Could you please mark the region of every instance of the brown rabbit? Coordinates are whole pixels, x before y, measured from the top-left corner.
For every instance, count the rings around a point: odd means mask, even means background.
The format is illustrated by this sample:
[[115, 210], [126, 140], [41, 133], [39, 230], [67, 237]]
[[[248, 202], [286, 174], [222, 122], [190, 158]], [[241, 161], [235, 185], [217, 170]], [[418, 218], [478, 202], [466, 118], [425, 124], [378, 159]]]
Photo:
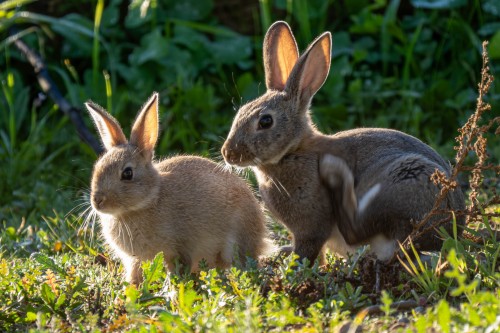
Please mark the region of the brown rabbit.
[[[293, 34], [286, 22], [276, 22], [268, 29], [263, 46], [267, 93], [242, 106], [237, 114], [221, 151], [227, 163], [242, 167], [251, 166], [256, 174], [261, 194], [267, 207], [275, 217], [287, 226], [293, 235], [294, 251], [300, 256], [313, 260], [321, 254], [325, 244], [335, 252], [343, 256], [353, 252], [358, 245], [370, 244], [372, 252], [382, 261], [391, 258], [398, 247], [397, 242], [405, 239], [412, 230], [413, 225], [431, 210], [439, 189], [430, 182], [430, 176], [437, 168], [449, 175], [450, 167], [432, 148], [412, 136], [391, 129], [362, 128], [340, 132], [334, 135], [325, 135], [319, 132], [312, 122], [309, 109], [312, 98], [327, 78], [331, 57], [331, 34], [326, 32], [319, 36], [300, 57]], [[417, 241], [420, 250], [439, 249], [441, 242], [436, 231]], [[464, 209], [464, 199], [461, 191], [457, 189], [448, 196], [443, 208]], [[430, 223], [444, 217], [436, 216]], [[445, 225], [449, 232], [452, 223]], [[458, 223], [463, 224], [463, 219], [458, 217]]]
[[217, 164], [204, 158], [193, 156], [177, 156], [157, 162], [153, 161], [154, 149], [158, 135], [158, 94], [154, 93], [139, 113], [132, 129], [130, 141], [126, 139], [118, 122], [99, 106], [89, 101], [85, 104], [97, 127], [106, 151], [94, 165], [91, 188], [91, 206], [99, 214], [103, 236], [114, 252], [121, 259], [126, 271], [126, 281], [136, 284], [142, 281], [141, 261], [152, 259], [158, 252], [163, 251], [167, 267], [171, 270], [176, 259], [194, 272], [203, 258], [210, 267], [225, 268], [232, 264], [235, 251], [241, 261], [245, 262], [245, 255], [256, 259], [267, 250], [265, 219], [261, 207], [244, 180], [224, 170]]

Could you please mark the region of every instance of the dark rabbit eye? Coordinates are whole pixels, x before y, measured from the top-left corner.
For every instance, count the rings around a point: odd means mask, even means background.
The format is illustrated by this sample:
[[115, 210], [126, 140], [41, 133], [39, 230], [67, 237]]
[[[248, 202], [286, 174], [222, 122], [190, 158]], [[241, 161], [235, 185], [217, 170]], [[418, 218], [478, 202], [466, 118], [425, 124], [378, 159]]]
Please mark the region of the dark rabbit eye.
[[131, 167], [126, 167], [122, 172], [121, 176], [121, 180], [132, 180], [133, 176], [133, 171]]
[[263, 115], [259, 120], [258, 127], [258, 129], [266, 129], [270, 128], [273, 124], [273, 119], [271, 115], [265, 114], [267, 115]]

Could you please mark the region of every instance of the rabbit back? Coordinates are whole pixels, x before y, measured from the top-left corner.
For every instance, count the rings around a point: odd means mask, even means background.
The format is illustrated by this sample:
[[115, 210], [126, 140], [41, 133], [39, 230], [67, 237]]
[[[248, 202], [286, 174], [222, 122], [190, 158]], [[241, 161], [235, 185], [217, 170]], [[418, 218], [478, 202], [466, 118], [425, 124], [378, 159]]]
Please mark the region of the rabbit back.
[[[277, 164], [262, 165], [254, 169], [258, 178], [262, 198], [273, 215], [287, 226], [294, 235], [295, 251], [305, 257], [315, 259], [321, 252], [317, 244], [328, 242], [334, 251], [344, 256], [353, 251], [357, 245], [371, 243], [373, 248], [381, 248], [379, 257], [383, 259], [391, 253], [386, 246], [393, 248], [397, 245], [396, 241], [403, 241], [413, 229], [412, 222], [417, 223], [431, 210], [439, 190], [430, 180], [431, 175], [437, 168], [449, 175], [450, 167], [434, 150], [416, 138], [395, 130], [366, 128], [346, 131], [329, 136], [318, 134], [308, 140], [304, 140], [297, 150], [284, 156]], [[318, 170], [322, 159], [327, 153], [343, 160], [353, 176], [353, 190], [358, 202], [358, 207], [352, 207], [355, 217], [349, 220], [343, 212], [342, 191], [326, 186], [321, 174]], [[465, 207], [463, 195], [460, 189], [456, 189], [449, 194], [442, 207], [460, 210]], [[419, 240], [417, 244], [421, 250], [437, 250], [442, 243], [435, 232]], [[429, 225], [444, 217], [437, 215], [429, 220]], [[463, 218], [457, 217], [457, 223], [461, 226], [464, 222]], [[446, 224], [445, 229], [450, 233], [452, 224]]]
[[168, 266], [176, 260], [196, 271], [200, 262], [204, 260], [208, 267], [228, 268], [238, 258], [244, 262], [246, 256], [256, 259], [267, 251], [267, 233], [264, 216], [260, 206], [245, 181], [239, 177], [221, 168], [221, 166], [207, 159], [195, 156], [176, 156], [155, 164], [159, 174], [160, 184], [158, 199], [152, 206], [114, 218], [115, 223], [110, 223], [104, 229], [104, 234], [118, 256], [123, 258], [134, 257], [143, 261], [152, 259], [158, 252], [163, 251]]
[[[344, 218], [338, 218], [340, 231], [349, 244], [364, 242], [380, 233], [389, 239], [402, 241], [412, 232], [414, 223], [418, 223], [433, 208], [439, 189], [430, 179], [432, 174], [438, 169], [450, 177], [450, 165], [437, 152], [417, 138], [395, 130], [371, 128], [363, 128], [340, 132], [334, 135], [316, 137], [315, 151], [319, 154], [331, 154], [344, 160], [353, 174], [355, 194], [359, 201], [354, 222]], [[443, 209], [462, 210], [466, 207], [461, 189], [457, 188], [450, 192], [440, 208]], [[416, 241], [416, 245], [422, 250], [438, 250], [442, 243], [436, 232], [431, 232], [429, 236]], [[438, 214], [429, 219], [429, 226], [445, 217]], [[463, 217], [457, 217], [457, 224], [462, 226], [465, 222]], [[451, 232], [451, 222], [444, 225], [446, 231]]]
[[157, 164], [156, 168], [160, 171], [163, 183], [161, 197], [163, 202], [174, 215], [168, 219], [181, 231], [174, 234], [188, 236], [178, 240], [181, 248], [192, 249], [194, 261], [209, 253], [214, 244], [224, 239], [233, 245], [216, 254], [227, 261], [231, 258], [233, 250], [237, 249], [237, 253], [243, 261], [245, 256], [256, 258], [266, 252], [266, 233], [265, 220], [261, 207], [245, 181], [239, 177], [226, 170], [222, 166], [202, 157], [192, 156], [175, 156]]

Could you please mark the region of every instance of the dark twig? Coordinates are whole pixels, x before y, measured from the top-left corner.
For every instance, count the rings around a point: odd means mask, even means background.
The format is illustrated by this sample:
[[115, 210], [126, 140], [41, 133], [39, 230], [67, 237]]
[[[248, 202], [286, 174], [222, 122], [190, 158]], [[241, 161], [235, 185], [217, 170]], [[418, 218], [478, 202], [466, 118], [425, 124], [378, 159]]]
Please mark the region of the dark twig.
[[[420, 302], [421, 304], [418, 302], [414, 300], [408, 300], [404, 301], [394, 302], [390, 307], [390, 308], [396, 311], [402, 312], [411, 310], [419, 306], [425, 305], [425, 302]], [[382, 305], [373, 305], [365, 308], [361, 310], [358, 316], [366, 317], [368, 315], [376, 315], [384, 313], [383, 308], [382, 310]]]
[[33, 67], [39, 83], [43, 91], [50, 96], [54, 103], [58, 105], [59, 109], [67, 116], [75, 126], [80, 139], [89, 145], [98, 155], [102, 153], [103, 149], [100, 143], [88, 129], [85, 124], [81, 115], [81, 110], [71, 105], [64, 97], [59, 90], [50, 76], [43, 60], [37, 53], [29, 48], [21, 39], [17, 38], [13, 42], [20, 52], [26, 57], [28, 61]]

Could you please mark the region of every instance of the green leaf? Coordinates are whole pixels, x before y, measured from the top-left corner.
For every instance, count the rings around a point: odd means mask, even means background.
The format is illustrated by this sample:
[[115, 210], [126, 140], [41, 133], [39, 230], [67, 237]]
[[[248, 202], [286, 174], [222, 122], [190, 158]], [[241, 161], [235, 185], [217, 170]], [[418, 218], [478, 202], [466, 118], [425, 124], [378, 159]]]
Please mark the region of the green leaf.
[[29, 311], [26, 313], [25, 320], [27, 322], [33, 322], [37, 320], [37, 314], [35, 312]]
[[60, 308], [64, 303], [66, 299], [66, 294], [62, 293], [58, 298], [56, 302], [55, 301], [54, 309], [56, 310]]
[[203, 19], [208, 16], [211, 12], [213, 8], [213, 4], [212, 0], [185, 0], [181, 1], [172, 1], [170, 6], [168, 6], [168, 15], [173, 18], [190, 21], [198, 21]]
[[93, 31], [93, 22], [79, 14], [71, 13], [62, 18], [60, 22], [56, 22], [52, 23], [52, 29], [61, 35], [70, 44], [62, 49], [69, 55], [73, 57], [90, 57], [92, 52], [92, 43], [88, 32]]
[[56, 264], [53, 259], [44, 254], [37, 252], [38, 253], [33, 253], [29, 258], [33, 259], [43, 266], [46, 269], [50, 269], [55, 272], [59, 273], [61, 275], [66, 276], [67, 274], [65, 270], [61, 267]]
[[446, 333], [450, 332], [451, 322], [450, 323], [451, 318], [450, 309], [448, 303], [444, 300], [442, 300], [438, 303], [437, 308], [437, 312], [438, 322], [441, 328], [442, 332]]
[[41, 296], [45, 303], [52, 308], [53, 307], [56, 295], [55, 294], [51, 289], [50, 286], [45, 283], [43, 283], [41, 287]]
[[132, 305], [133, 307], [137, 301], [137, 300], [139, 297], [141, 292], [138, 290], [137, 289], [135, 285], [131, 284], [132, 285], [127, 286], [124, 293], [126, 297], [126, 301], [128, 306]]
[[498, 17], [500, 17], [500, 1], [496, 0], [489, 0], [485, 1], [482, 1], [482, 7], [484, 11]]
[[130, 56], [130, 63], [140, 65], [152, 60], [159, 61], [167, 56], [169, 46], [169, 42], [166, 38], [162, 36], [160, 27], [152, 31], [143, 37], [141, 41], [141, 46], [136, 48]]
[[208, 45], [208, 48], [215, 62], [223, 64], [232, 64], [237, 62], [248, 58], [252, 53], [252, 47], [251, 43], [250, 38], [243, 36], [234, 36], [236, 37], [222, 38]]
[[9, 227], [5, 230], [6, 233], [11, 239], [15, 239], [16, 235], [16, 229], [13, 227]]
[[[81, 16], [77, 14], [70, 14], [65, 18], [55, 18], [45, 15], [24, 11], [26, 12], [20, 12], [16, 15], [29, 22], [36, 23], [45, 23], [53, 25], [53, 27], [61, 27], [61, 29], [66, 29], [67, 34], [71, 32], [76, 33], [89, 37], [93, 37], [93, 31], [91, 27], [92, 23]], [[83, 20], [76, 22], [74, 21], [74, 17], [81, 17]], [[90, 26], [85, 26], [88, 24], [81, 24], [85, 21], [90, 22]]]
[[461, 7], [467, 5], [467, 1], [465, 0], [410, 0], [411, 3], [414, 7], [426, 9], [453, 9]]
[[500, 31], [499, 31], [495, 33], [495, 34], [491, 39], [488, 46], [488, 50], [490, 59], [499, 59], [500, 57]]
[[163, 252], [159, 252], [152, 261], [147, 261], [142, 264], [143, 273], [144, 277], [144, 282], [143, 287], [147, 290], [151, 283], [158, 281], [161, 277], [164, 271], [164, 257]]
[[6, 11], [12, 9], [18, 8], [25, 5], [35, 1], [37, 0], [8, 0], [1, 3], [0, 4], [0, 11]]

